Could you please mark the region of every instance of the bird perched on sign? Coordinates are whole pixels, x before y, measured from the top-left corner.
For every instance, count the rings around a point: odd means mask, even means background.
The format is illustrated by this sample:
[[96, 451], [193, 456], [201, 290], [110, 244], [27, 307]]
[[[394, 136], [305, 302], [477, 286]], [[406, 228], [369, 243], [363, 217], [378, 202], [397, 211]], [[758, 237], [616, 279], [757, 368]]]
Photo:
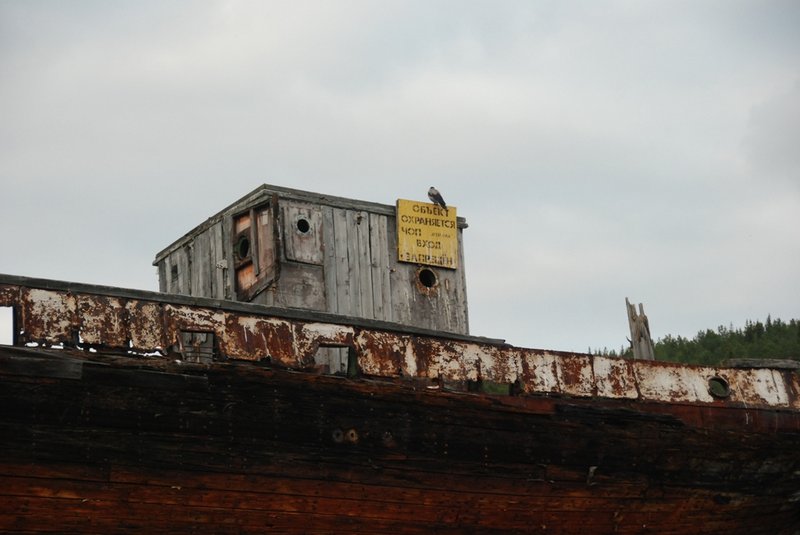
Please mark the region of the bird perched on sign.
[[440, 193], [435, 187], [431, 186], [428, 191], [428, 196], [431, 201], [435, 204], [444, 208], [447, 214], [448, 210], [446, 204], [443, 198]]

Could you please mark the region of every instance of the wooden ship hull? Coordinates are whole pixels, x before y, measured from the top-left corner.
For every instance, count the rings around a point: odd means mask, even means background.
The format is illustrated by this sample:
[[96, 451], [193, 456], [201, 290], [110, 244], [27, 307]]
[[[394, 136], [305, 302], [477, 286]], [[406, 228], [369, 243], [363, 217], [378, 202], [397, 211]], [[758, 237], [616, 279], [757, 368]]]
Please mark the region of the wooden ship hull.
[[[800, 382], [792, 370], [705, 368], [512, 347], [490, 339], [440, 333], [326, 314], [276, 311], [261, 306], [0, 275], [0, 306], [14, 310], [14, 346], [0, 346], [0, 525], [2, 533], [610, 533], [798, 533], [800, 521]], [[325, 348], [341, 348], [347, 355], [345, 369], [333, 370], [316, 356]]]

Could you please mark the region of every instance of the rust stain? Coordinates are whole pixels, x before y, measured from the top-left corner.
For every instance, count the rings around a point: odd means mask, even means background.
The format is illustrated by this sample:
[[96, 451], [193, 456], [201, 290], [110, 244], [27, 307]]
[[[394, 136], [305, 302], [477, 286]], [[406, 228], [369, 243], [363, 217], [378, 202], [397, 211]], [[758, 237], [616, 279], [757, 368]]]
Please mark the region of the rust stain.
[[127, 331], [131, 347], [134, 351], [149, 352], [166, 350], [167, 344], [162, 317], [162, 309], [159, 303], [136, 300], [130, 300], [124, 305], [127, 313]]
[[62, 344], [75, 345], [78, 340], [78, 327], [75, 297], [68, 293], [34, 288], [22, 288], [20, 294], [20, 310], [22, 322], [22, 330], [21, 341], [52, 345]]
[[229, 358], [247, 360], [268, 360], [291, 367], [295, 365], [294, 336], [292, 325], [289, 321], [225, 312], [224, 332], [221, 333], [220, 348], [222, 354]]
[[80, 338], [82, 343], [93, 345], [105, 345], [111, 347], [124, 347], [128, 340], [127, 328], [127, 311], [122, 300], [118, 298], [86, 294], [77, 296], [77, 305], [78, 319], [80, 323]]

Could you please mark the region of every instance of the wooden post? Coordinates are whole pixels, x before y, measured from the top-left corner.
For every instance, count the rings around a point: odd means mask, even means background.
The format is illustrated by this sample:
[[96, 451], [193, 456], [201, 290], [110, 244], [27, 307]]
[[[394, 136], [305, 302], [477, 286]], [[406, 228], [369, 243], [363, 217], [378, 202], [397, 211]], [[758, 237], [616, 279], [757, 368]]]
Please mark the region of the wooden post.
[[634, 359], [649, 360], [655, 360], [653, 344], [651, 338], [648, 319], [644, 312], [642, 303], [639, 304], [639, 313], [636, 312], [635, 306], [630, 303], [626, 296], [626, 305], [631, 335], [631, 343], [633, 351]]

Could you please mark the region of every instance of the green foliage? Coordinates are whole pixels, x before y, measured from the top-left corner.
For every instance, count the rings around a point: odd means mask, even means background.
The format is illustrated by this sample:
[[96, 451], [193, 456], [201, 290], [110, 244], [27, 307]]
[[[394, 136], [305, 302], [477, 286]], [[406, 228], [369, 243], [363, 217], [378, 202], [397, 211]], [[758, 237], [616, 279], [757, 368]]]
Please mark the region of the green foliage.
[[[764, 358], [800, 360], [800, 320], [793, 319], [787, 322], [768, 316], [765, 322], [748, 320], [744, 328], [739, 328], [720, 326], [715, 330], [708, 329], [700, 332], [691, 340], [683, 337], [668, 335], [656, 341], [654, 347], [656, 360], [705, 365], [718, 365], [727, 359], [736, 358]], [[621, 348], [619, 352], [605, 349], [593, 353], [603, 355], [632, 357], [630, 348]]]

